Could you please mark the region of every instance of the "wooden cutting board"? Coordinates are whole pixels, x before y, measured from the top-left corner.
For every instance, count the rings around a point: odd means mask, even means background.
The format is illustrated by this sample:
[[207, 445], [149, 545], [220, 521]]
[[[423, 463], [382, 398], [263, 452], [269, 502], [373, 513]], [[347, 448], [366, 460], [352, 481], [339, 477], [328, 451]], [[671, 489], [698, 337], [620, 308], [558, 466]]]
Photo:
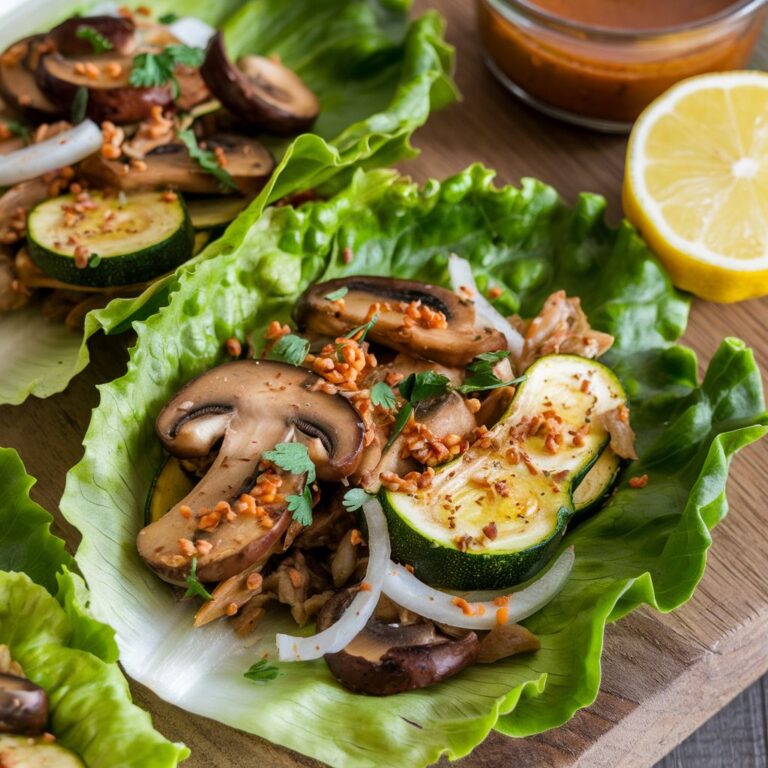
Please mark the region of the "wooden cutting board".
[[[517, 768], [556, 766], [599, 768], [644, 768], [651, 765], [768, 669], [768, 495], [763, 490], [768, 468], [768, 440], [736, 457], [729, 485], [730, 515], [714, 532], [714, 546], [707, 571], [693, 599], [676, 613], [664, 616], [644, 609], [608, 628], [603, 663], [604, 682], [596, 703], [563, 727], [535, 738], [515, 741], [495, 733], [469, 757], [458, 763], [464, 768], [513, 765]], [[609, 200], [609, 218], [618, 219], [625, 139], [605, 136], [560, 124], [529, 110], [506, 93], [484, 68], [475, 30], [473, 4], [466, 0], [444, 0], [435, 3], [417, 2], [417, 12], [434, 5], [449, 19], [449, 38], [458, 48], [458, 80], [465, 101], [436, 115], [414, 139], [422, 156], [401, 166], [417, 179], [440, 178], [478, 160], [499, 171], [499, 182], [516, 183], [521, 176], [533, 176], [555, 185], [569, 201], [581, 190], [600, 192]], [[98, 396], [93, 386], [121, 374], [125, 361], [125, 339], [99, 339], [93, 344], [94, 364], [73, 382], [66, 393], [43, 401], [33, 400], [18, 408], [0, 408], [0, 445], [16, 447], [39, 483], [32, 495], [50, 510], [56, 509], [67, 471], [82, 455], [80, 443]], [[319, 765], [313, 761], [166, 704], [140, 686], [133, 686], [137, 701], [153, 713], [156, 727], [170, 738], [185, 741], [193, 750], [189, 768], [289, 767]], [[749, 341], [763, 370], [768, 370], [768, 299], [728, 307], [695, 302], [685, 340], [706, 362], [722, 337], [735, 334]], [[768, 40], [764, 35], [763, 50], [756, 59], [768, 62]], [[60, 528], [74, 542], [71, 529]]]

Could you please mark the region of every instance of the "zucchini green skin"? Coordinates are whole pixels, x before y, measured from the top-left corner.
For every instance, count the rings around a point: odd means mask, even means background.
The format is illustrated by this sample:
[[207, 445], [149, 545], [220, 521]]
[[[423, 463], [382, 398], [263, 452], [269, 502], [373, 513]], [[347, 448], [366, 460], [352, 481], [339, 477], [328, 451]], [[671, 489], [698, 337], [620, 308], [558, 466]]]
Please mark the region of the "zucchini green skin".
[[578, 481], [574, 482], [572, 495], [575, 514], [575, 519], [580, 519], [601, 506], [609, 496], [624, 463], [623, 460], [606, 447], [590, 468]]
[[[98, 263], [81, 269], [76, 266], [73, 254], [61, 252], [45, 244], [45, 239], [38, 231], [37, 214], [41, 212], [44, 206], [59, 205], [70, 200], [70, 195], [45, 201], [34, 208], [29, 216], [27, 240], [29, 255], [38, 267], [50, 276], [69, 284], [97, 287], [118, 287], [145, 282], [172, 270], [192, 257], [195, 244], [195, 234], [185, 203], [179, 195], [174, 202], [161, 202], [158, 195], [157, 205], [171, 205], [180, 207], [180, 220], [176, 229], [163, 239], [146, 247], [132, 250], [129, 237], [125, 241], [125, 252], [118, 255], [103, 256]], [[88, 239], [81, 239], [82, 244], [88, 247]]]
[[384, 492], [379, 495], [387, 519], [392, 547], [392, 557], [395, 561], [412, 564], [416, 576], [425, 582], [449, 589], [464, 591], [502, 589], [524, 582], [543, 569], [554, 555], [574, 513], [572, 506], [562, 506], [557, 514], [558, 522], [550, 537], [521, 552], [497, 553], [492, 554], [464, 551], [440, 546], [425, 537], [398, 514], [390, 502], [388, 493]]
[[[412, 565], [418, 577], [434, 585], [455, 590], [500, 589], [510, 587], [528, 579], [545, 566], [554, 554], [575, 512], [572, 491], [590, 471], [609, 442], [609, 435], [587, 407], [593, 392], [599, 392], [600, 409], [609, 410], [625, 402], [627, 397], [612, 371], [599, 363], [565, 355], [543, 358], [528, 370], [529, 380], [519, 388], [506, 414], [491, 431], [500, 445], [506, 445], [506, 431], [526, 422], [525, 418], [553, 409], [551, 399], [566, 404], [558, 413], [565, 419], [565, 426], [578, 429], [579, 424], [592, 424], [584, 441], [553, 455], [542, 449], [535, 436], [522, 443], [538, 471], [521, 470], [519, 460], [511, 463], [492, 449], [469, 450], [463, 458], [438, 468], [432, 489], [413, 494], [382, 490], [380, 496], [389, 526], [393, 559]], [[494, 480], [504, 479], [513, 492], [503, 499], [493, 494], [478, 502], [483, 493], [472, 484], [477, 473]], [[592, 390], [579, 392], [579, 382], [573, 383], [573, 373], [593, 369]], [[515, 522], [515, 511], [532, 499], [537, 499], [530, 527], [527, 512], [523, 524]], [[501, 523], [497, 534], [489, 541], [478, 528], [492, 521]], [[472, 534], [473, 545], [460, 549], [454, 534]], [[552, 477], [565, 469], [569, 474], [554, 483]]]
[[182, 468], [178, 460], [174, 457], [167, 457], [155, 474], [145, 501], [144, 516], [144, 524], [148, 525], [155, 522], [172, 508], [193, 489], [196, 483]]

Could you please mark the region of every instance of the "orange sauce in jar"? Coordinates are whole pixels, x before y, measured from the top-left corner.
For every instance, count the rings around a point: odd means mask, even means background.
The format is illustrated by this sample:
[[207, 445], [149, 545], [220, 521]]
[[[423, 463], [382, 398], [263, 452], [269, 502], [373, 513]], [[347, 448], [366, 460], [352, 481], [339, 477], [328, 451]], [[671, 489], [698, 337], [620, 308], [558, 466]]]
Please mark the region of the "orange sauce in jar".
[[744, 68], [765, 22], [765, 6], [756, 4], [752, 11], [736, 12], [748, 3], [743, 0], [477, 0], [480, 33], [493, 70], [513, 91], [536, 106], [564, 118], [601, 128], [626, 128], [654, 98], [680, 79], [706, 72]]

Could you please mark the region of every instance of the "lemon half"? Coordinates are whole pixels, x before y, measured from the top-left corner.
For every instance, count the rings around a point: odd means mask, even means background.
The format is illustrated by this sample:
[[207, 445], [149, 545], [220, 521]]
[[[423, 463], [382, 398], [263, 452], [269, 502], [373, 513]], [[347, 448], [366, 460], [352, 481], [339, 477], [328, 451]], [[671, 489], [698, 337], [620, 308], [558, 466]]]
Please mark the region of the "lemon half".
[[624, 213], [661, 258], [677, 286], [708, 300], [730, 302], [768, 294], [768, 72], [739, 71], [698, 76], [678, 83], [652, 103], [639, 118], [632, 130], [628, 147], [623, 192]]

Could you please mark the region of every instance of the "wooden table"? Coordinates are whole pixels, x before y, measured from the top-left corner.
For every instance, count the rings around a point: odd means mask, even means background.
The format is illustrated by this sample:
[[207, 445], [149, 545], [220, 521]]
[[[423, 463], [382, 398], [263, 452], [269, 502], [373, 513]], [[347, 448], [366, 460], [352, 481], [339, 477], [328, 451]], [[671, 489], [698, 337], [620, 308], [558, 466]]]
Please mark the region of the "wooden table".
[[[714, 532], [714, 547], [707, 572], [692, 601], [672, 615], [662, 616], [643, 609], [607, 630], [603, 684], [598, 701], [563, 727], [534, 738], [514, 741], [495, 733], [460, 765], [465, 768], [485, 766], [588, 766], [592, 768], [641, 768], [651, 765], [768, 669], [768, 544], [763, 486], [768, 460], [768, 441], [741, 453], [734, 463], [729, 488], [731, 514]], [[470, 0], [444, 0], [416, 6], [437, 5], [449, 20], [449, 36], [459, 52], [458, 81], [466, 100], [438, 115], [415, 137], [423, 155], [401, 167], [418, 179], [444, 176], [478, 160], [499, 171], [499, 182], [516, 182], [523, 175], [535, 176], [558, 187], [567, 200], [583, 189], [606, 195], [611, 219], [620, 217], [619, 191], [623, 168], [625, 138], [608, 137], [563, 125], [538, 115], [511, 98], [485, 70], [475, 34]], [[125, 360], [125, 339], [100, 339], [93, 345], [94, 363], [64, 394], [44, 401], [33, 400], [18, 408], [0, 408], [0, 444], [19, 448], [30, 472], [40, 479], [33, 495], [50, 510], [57, 508], [66, 472], [81, 456], [80, 442], [98, 396], [93, 385], [121, 374]], [[167, 705], [136, 685], [136, 699], [154, 714], [156, 726], [169, 737], [186, 741], [193, 750], [190, 768], [317, 765], [310, 760]], [[768, 309], [764, 302], [754, 301], [731, 307], [695, 303], [685, 340], [706, 361], [724, 335], [741, 335], [755, 348], [759, 365], [768, 371]]]

